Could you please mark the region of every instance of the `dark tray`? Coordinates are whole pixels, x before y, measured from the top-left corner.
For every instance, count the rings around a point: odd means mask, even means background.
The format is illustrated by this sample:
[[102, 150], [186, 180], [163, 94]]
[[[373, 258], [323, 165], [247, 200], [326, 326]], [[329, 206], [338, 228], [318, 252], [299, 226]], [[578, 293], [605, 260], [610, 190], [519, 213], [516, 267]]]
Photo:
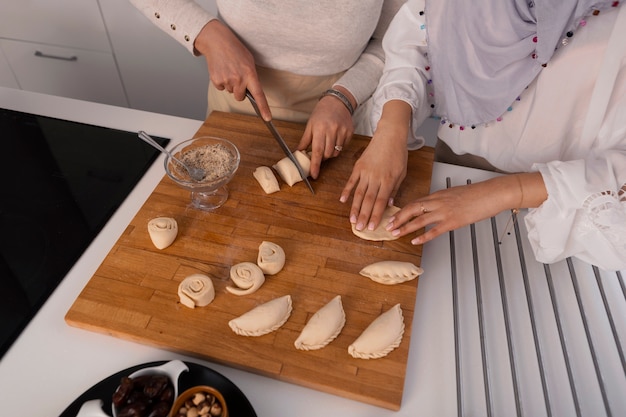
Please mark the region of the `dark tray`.
[[[186, 361], [189, 371], [183, 372], [179, 378], [179, 394], [187, 389], [197, 385], [209, 385], [219, 390], [224, 397], [228, 407], [229, 416], [244, 417], [257, 417], [255, 411], [247, 398], [239, 388], [226, 377], [211, 369], [195, 363]], [[97, 383], [86, 391], [64, 410], [60, 417], [76, 417], [83, 403], [90, 400], [99, 399], [103, 400], [103, 411], [111, 416], [111, 399], [123, 376], [127, 376], [140, 369], [153, 366], [159, 366], [167, 361], [158, 361], [134, 366], [118, 372]]]

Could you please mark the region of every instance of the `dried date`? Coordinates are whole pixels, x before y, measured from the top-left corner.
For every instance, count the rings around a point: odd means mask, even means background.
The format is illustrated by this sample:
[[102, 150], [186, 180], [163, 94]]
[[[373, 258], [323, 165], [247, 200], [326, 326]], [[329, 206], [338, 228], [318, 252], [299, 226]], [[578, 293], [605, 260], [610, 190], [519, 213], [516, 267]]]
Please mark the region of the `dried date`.
[[154, 377], [149, 379], [145, 384], [143, 390], [144, 393], [148, 398], [153, 399], [158, 397], [166, 387], [169, 382], [169, 377], [162, 375], [158, 375]]
[[171, 403], [163, 402], [158, 402], [153, 408], [151, 412], [148, 416], [149, 417], [167, 417], [171, 408]]
[[114, 405], [119, 408], [126, 402], [133, 388], [133, 380], [127, 377], [123, 377], [120, 382], [120, 384], [114, 393], [112, 399]]
[[124, 377], [120, 380], [120, 384], [112, 396], [112, 401], [116, 408], [118, 417], [167, 417], [173, 403], [174, 398], [174, 388], [172, 383], [168, 377], [163, 375], [145, 375], [134, 378]]
[[142, 417], [146, 415], [147, 404], [140, 402], [134, 402], [136, 403], [131, 403], [124, 406], [120, 409], [117, 415], [119, 417]]

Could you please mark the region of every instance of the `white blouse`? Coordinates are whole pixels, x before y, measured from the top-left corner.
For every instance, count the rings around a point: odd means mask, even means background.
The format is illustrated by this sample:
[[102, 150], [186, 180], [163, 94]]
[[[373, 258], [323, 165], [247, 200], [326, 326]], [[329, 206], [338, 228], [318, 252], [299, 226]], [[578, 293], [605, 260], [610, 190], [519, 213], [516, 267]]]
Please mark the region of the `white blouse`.
[[[483, 157], [496, 167], [507, 172], [540, 171], [548, 192], [548, 198], [540, 207], [530, 210], [525, 219], [529, 232], [528, 236], [538, 261], [549, 263], [573, 256], [608, 270], [626, 269], [626, 49], [623, 41], [626, 37], [626, 11], [621, 7], [588, 18], [585, 26], [577, 30], [566, 46], [560, 48], [547, 66], [500, 118], [484, 125], [462, 127], [443, 119], [438, 134], [457, 154], [469, 153]], [[436, 93], [430, 87], [431, 72], [427, 57], [427, 29], [424, 16], [424, 0], [409, 0], [401, 9], [392, 22], [383, 42], [386, 55], [385, 69], [374, 98], [373, 127], [378, 122], [384, 102], [394, 99], [404, 100], [412, 106], [413, 117], [408, 146], [414, 148], [422, 146], [415, 132], [422, 122], [431, 115]], [[616, 74], [606, 73], [605, 52], [612, 38], [623, 40], [612, 44], [614, 48], [609, 55]], [[593, 120], [597, 121], [598, 129], [589, 129]], [[597, 78], [603, 88], [594, 90]], [[622, 24], [614, 25], [619, 14]]]

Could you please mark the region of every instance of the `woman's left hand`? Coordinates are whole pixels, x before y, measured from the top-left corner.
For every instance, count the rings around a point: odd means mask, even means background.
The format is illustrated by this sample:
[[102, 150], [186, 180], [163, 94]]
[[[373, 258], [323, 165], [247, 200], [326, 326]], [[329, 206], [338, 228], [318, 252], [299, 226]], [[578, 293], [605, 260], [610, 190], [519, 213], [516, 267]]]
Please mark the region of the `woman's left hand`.
[[399, 237], [419, 230], [427, 226], [432, 225], [430, 229], [413, 239], [411, 243], [416, 245], [423, 244], [446, 232], [489, 218], [505, 210], [520, 207], [522, 200], [520, 184], [515, 175], [508, 175], [477, 183], [453, 187], [438, 191], [428, 196], [416, 200], [405, 206], [391, 218], [386, 228], [394, 235]]
[[405, 206], [391, 218], [385, 227], [395, 236], [399, 237], [419, 230], [430, 225], [434, 226], [410, 242], [415, 245], [423, 244], [446, 232], [456, 229], [488, 217], [484, 211], [485, 205], [477, 203], [476, 197], [473, 193], [473, 187], [467, 186], [459, 186], [434, 193], [428, 196], [414, 201]]
[[322, 161], [326, 159], [338, 156], [343, 148], [348, 145], [354, 132], [354, 129], [352, 117], [343, 103], [334, 97], [326, 96], [319, 100], [312, 113], [306, 125], [305, 130], [297, 149], [305, 150], [311, 145], [311, 167], [310, 174], [313, 179], [317, 178], [319, 174]]

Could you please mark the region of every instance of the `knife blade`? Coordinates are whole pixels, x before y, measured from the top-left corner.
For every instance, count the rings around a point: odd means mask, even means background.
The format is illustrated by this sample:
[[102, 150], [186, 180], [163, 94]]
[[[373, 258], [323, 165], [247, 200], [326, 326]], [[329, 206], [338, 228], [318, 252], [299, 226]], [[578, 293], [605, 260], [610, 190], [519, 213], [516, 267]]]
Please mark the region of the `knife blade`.
[[302, 179], [310, 190], [312, 194], [315, 194], [314, 190], [307, 177], [302, 167], [299, 162], [289, 148], [280, 134], [275, 127], [272, 121], [268, 121], [264, 120], [257, 105], [256, 101], [248, 90], [246, 90], [246, 96], [249, 100], [253, 107], [257, 115], [262, 119], [274, 138], [278, 143], [285, 154], [295, 165]]

